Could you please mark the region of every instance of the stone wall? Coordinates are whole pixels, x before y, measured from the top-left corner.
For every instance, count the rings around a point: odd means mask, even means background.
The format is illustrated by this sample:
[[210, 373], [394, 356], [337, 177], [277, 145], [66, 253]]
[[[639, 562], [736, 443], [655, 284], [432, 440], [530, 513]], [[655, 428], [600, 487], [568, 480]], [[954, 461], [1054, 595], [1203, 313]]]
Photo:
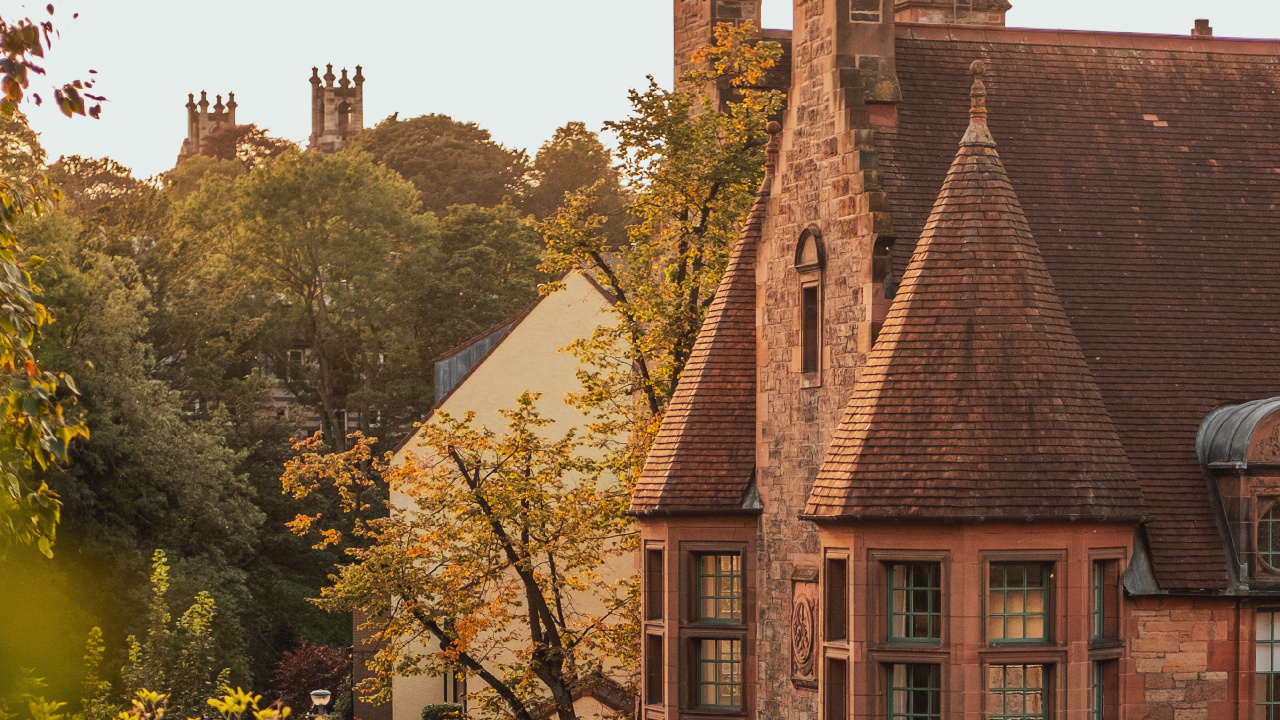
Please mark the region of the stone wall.
[[1252, 717], [1253, 612], [1231, 599], [1140, 598], [1132, 601], [1127, 620], [1126, 636], [1130, 638], [1130, 667], [1124, 669], [1130, 680], [1125, 695], [1128, 712], [1125, 716], [1142, 720], [1223, 720]]
[[[881, 212], [883, 203], [866, 94], [866, 75], [857, 68], [857, 59], [838, 50], [849, 41], [848, 3], [840, 0], [797, 0], [792, 52], [792, 81], [782, 154], [757, 267], [758, 389], [757, 483], [765, 509], [760, 530], [758, 639], [760, 718], [814, 720], [818, 712], [818, 692], [791, 679], [791, 626], [793, 580], [818, 569], [819, 548], [816, 527], [798, 517], [805, 509], [806, 498], [849, 397], [870, 344], [871, 252], [878, 231], [888, 233], [888, 215]], [[800, 373], [801, 278], [794, 266], [797, 239], [811, 225], [820, 231], [826, 257], [821, 286], [821, 368], [819, 374]], [[892, 38], [892, 0], [883, 0], [883, 17]], [[864, 48], [867, 57], [887, 53], [891, 68], [892, 43], [883, 48]]]

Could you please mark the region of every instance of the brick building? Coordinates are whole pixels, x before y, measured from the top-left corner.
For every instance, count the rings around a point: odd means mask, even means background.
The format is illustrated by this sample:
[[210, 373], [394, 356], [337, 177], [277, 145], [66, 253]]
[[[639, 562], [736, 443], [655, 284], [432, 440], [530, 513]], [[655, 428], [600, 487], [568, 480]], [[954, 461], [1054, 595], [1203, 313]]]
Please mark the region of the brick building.
[[[754, 717], [800, 720], [967, 718], [1105, 720], [1243, 720], [1280, 714], [1280, 467], [1280, 42], [1217, 39], [1204, 21], [1186, 37], [1007, 29], [1005, 0], [797, 0], [789, 53], [789, 109], [772, 137], [767, 176], [663, 424], [632, 503], [643, 537], [643, 716], [648, 720]], [[677, 66], [716, 22], [759, 18], [758, 0], [675, 0]]]

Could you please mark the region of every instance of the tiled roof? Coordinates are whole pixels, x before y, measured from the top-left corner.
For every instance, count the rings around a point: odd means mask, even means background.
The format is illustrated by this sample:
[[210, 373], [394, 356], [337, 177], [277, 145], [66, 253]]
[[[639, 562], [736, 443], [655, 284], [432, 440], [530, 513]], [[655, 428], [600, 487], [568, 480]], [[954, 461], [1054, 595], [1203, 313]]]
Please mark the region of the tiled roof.
[[976, 62], [970, 125], [946, 177], [875, 346], [868, 357], [809, 498], [806, 514], [816, 518], [978, 520], [1077, 520], [1136, 521], [1142, 518], [1142, 496], [987, 127], [981, 63]]
[[778, 153], [780, 127], [772, 122], [765, 177], [753, 208], [744, 226], [667, 410], [634, 492], [631, 511], [636, 514], [679, 513], [755, 509], [748, 496], [755, 467], [756, 393], [756, 258]]
[[901, 252], [907, 254], [922, 230], [963, 123], [964, 71], [975, 57], [987, 61], [993, 133], [1027, 219], [1147, 502], [1147, 527], [1157, 579], [1165, 590], [1219, 589], [1227, 583], [1225, 551], [1196, 454], [1196, 429], [1214, 407], [1280, 395], [1280, 47], [1277, 43], [1060, 32], [899, 26], [896, 66], [902, 89], [897, 128], [879, 133], [882, 170]]

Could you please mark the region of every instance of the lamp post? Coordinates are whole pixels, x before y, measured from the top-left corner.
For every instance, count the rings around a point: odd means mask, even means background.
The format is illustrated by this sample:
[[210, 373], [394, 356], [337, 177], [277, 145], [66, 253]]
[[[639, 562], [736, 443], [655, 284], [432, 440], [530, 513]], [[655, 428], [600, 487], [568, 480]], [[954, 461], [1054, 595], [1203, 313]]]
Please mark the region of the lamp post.
[[325, 707], [329, 704], [332, 694], [329, 690], [315, 690], [310, 693], [310, 697], [313, 703], [313, 707], [309, 716], [317, 718], [323, 716]]

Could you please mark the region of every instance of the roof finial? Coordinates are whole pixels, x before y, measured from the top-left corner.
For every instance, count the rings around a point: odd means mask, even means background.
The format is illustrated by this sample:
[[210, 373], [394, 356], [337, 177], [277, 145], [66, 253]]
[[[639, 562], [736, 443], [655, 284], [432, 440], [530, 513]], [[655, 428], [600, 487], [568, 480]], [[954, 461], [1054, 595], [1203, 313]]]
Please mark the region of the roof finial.
[[981, 60], [975, 60], [970, 66], [969, 71], [974, 77], [971, 94], [970, 126], [961, 141], [961, 146], [978, 146], [995, 147], [995, 143], [987, 125], [986, 88], [982, 78], [986, 71], [986, 64]]

